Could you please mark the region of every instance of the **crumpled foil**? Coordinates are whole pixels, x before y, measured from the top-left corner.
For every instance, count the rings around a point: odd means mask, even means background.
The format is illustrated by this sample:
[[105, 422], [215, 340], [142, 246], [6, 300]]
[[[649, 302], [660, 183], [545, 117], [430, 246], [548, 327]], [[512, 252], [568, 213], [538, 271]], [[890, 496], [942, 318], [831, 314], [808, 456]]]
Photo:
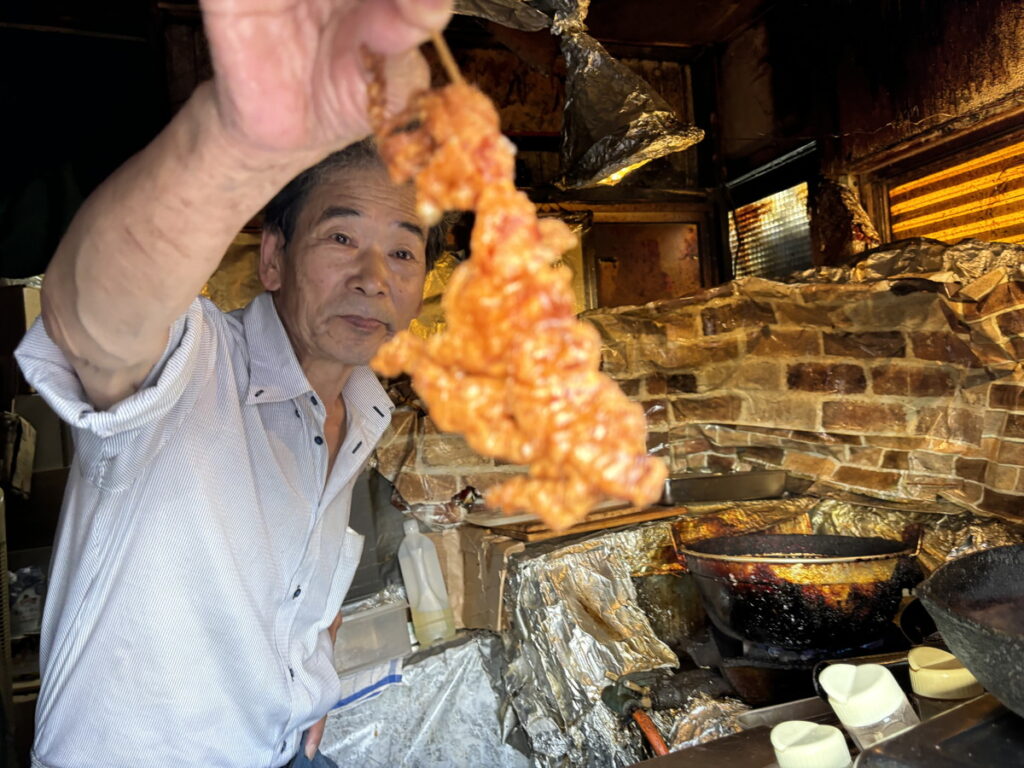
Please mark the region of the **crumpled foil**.
[[525, 31], [537, 31], [551, 27], [551, 20], [544, 12], [532, 7], [522, 0], [455, 0], [453, 9], [456, 14], [472, 16], [486, 19], [514, 29]]
[[798, 273], [793, 277], [796, 282], [871, 282], [885, 279], [889, 280], [923, 278], [935, 282], [969, 284], [998, 269], [1003, 270], [1007, 279], [1024, 280], [1024, 244], [1015, 244], [966, 239], [953, 245], [927, 238], [912, 238], [885, 244], [869, 252], [854, 266], [814, 269]]
[[813, 187], [813, 193], [808, 206], [811, 211], [811, 229], [816, 251], [813, 260], [814, 264], [820, 266], [848, 266], [865, 251], [881, 245], [881, 239], [873, 223], [861, 204], [856, 192], [846, 185], [830, 178], [823, 178]]
[[972, 350], [989, 369], [1006, 372], [1019, 369], [1024, 340], [1020, 332], [1020, 316], [1024, 314], [1024, 245], [966, 239], [954, 245], [925, 238], [916, 238], [884, 245], [867, 253], [856, 265], [846, 268], [826, 267], [794, 274], [789, 280], [803, 282], [844, 282], [859, 283], [886, 282], [894, 292], [929, 290], [939, 294], [954, 332], [968, 334]]
[[949, 513], [915, 511], [912, 507], [902, 508], [862, 505], [834, 499], [824, 499], [809, 511], [815, 533], [857, 536], [875, 536], [895, 540], [903, 540], [907, 536], [920, 532], [920, 548], [918, 558], [923, 567], [930, 572], [948, 560], [981, 550], [1002, 545], [1024, 543], [1024, 526], [1013, 524], [998, 518], [986, 518], [951, 507]]
[[403, 684], [391, 686], [377, 697], [352, 708], [333, 711], [328, 717], [320, 750], [341, 765], [389, 768], [449, 768], [453, 766], [486, 766], [496, 768], [527, 768], [531, 761], [513, 743], [526, 747], [513, 712], [503, 701], [502, 687], [503, 666], [501, 640], [491, 633], [473, 633], [467, 641], [406, 662], [403, 671]]
[[639, 609], [632, 577], [635, 568], [642, 568], [650, 555], [638, 555], [651, 541], [671, 544], [669, 526], [655, 524], [612, 533], [566, 545], [533, 548], [513, 561], [505, 587], [511, 627], [505, 634], [509, 665], [505, 681], [514, 707], [532, 745], [534, 766], [628, 766], [645, 757], [640, 740], [599, 698], [608, 681], [605, 672], [621, 675], [635, 671], [678, 666], [677, 656], [656, 636], [645, 614]]
[[370, 609], [407, 601], [406, 590], [402, 584], [391, 584], [379, 591], [360, 599], [343, 604], [340, 611], [343, 616], [349, 616]]
[[684, 124], [666, 101], [646, 82], [626, 66], [612, 57], [597, 41], [586, 33], [583, 23], [587, 3], [563, 0], [557, 4], [568, 6], [557, 18], [552, 30], [560, 35], [560, 45], [567, 64], [565, 113], [562, 149], [563, 176], [555, 184], [562, 189], [575, 189], [617, 184], [627, 173], [657, 158], [689, 148], [701, 140], [705, 133], [695, 126]]
[[454, 12], [480, 17], [520, 30], [535, 31], [548, 27], [558, 36], [567, 67], [565, 113], [562, 149], [562, 176], [555, 184], [564, 190], [616, 184], [627, 174], [653, 160], [691, 147], [703, 138], [704, 131], [682, 121], [669, 104], [644, 80], [609, 54], [596, 40], [586, 33], [585, 19], [589, 8], [589, 0], [537, 0], [535, 7], [519, 0], [457, 0]]
[[751, 708], [737, 699], [729, 698], [717, 699], [703, 692], [694, 694], [684, 709], [680, 710], [667, 744], [669, 750], [673, 752], [734, 734], [743, 730], [742, 726], [736, 719], [737, 715]]

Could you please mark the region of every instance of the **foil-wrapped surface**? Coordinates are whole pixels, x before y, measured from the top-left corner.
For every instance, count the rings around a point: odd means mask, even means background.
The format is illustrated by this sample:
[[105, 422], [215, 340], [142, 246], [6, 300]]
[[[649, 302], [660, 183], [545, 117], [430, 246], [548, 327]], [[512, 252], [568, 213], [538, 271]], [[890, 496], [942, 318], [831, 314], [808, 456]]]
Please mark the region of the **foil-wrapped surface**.
[[667, 745], [672, 752], [677, 751], [728, 736], [743, 730], [742, 725], [736, 719], [737, 715], [750, 709], [747, 705], [737, 699], [729, 698], [715, 698], [703, 692], [693, 694], [686, 707], [678, 711]]
[[407, 598], [404, 586], [398, 583], [387, 585], [381, 590], [358, 600], [347, 602], [342, 606], [340, 611], [343, 616], [348, 616], [374, 608], [405, 602]]
[[882, 280], [921, 278], [940, 283], [970, 284], [999, 269], [1007, 280], [1024, 280], [1024, 245], [967, 239], [953, 245], [927, 238], [914, 238], [885, 244], [867, 253], [853, 266], [807, 270], [793, 276], [796, 282], [870, 282]]
[[403, 684], [391, 686], [377, 697], [349, 709], [335, 710], [328, 717], [320, 750], [341, 765], [416, 768], [450, 768], [454, 766], [486, 766], [496, 768], [527, 768], [531, 761], [513, 743], [525, 748], [513, 711], [503, 702], [503, 668], [501, 639], [491, 633], [474, 633], [465, 641], [407, 661], [403, 671]]
[[689, 148], [704, 138], [703, 130], [684, 123], [664, 98], [630, 68], [613, 58], [586, 30], [585, 20], [590, 0], [540, 0], [532, 5], [516, 0], [457, 0], [454, 12], [483, 18], [520, 30], [535, 31], [549, 27], [559, 38], [567, 69], [562, 155], [562, 177], [555, 183], [564, 190], [616, 184], [630, 172], [660, 157]]
[[602, 703], [599, 695], [607, 684], [606, 671], [617, 675], [679, 664], [676, 655], [656, 636], [645, 614], [639, 609], [632, 577], [634, 570], [646, 567], [652, 558], [659, 559], [671, 542], [669, 526], [655, 524], [612, 533], [574, 543], [532, 549], [514, 561], [505, 586], [511, 625], [505, 637], [509, 660], [506, 684], [520, 720], [530, 739], [535, 766], [628, 766], [645, 757], [639, 737]]
[[562, 24], [560, 43], [567, 66], [565, 116], [562, 149], [563, 176], [556, 184], [563, 189], [584, 188], [617, 184], [626, 174], [653, 160], [691, 147], [705, 136], [701, 129], [683, 122], [664, 99], [628, 67], [615, 59], [593, 38], [581, 30], [581, 24]]
[[537, 31], [551, 27], [551, 19], [544, 13], [521, 0], [455, 0], [453, 9], [456, 14], [472, 16], [486, 19], [517, 30], [526, 31]]
[[923, 567], [930, 572], [948, 560], [980, 550], [1002, 545], [1024, 543], [1024, 527], [996, 518], [981, 517], [951, 506], [948, 512], [916, 510], [912, 507], [901, 508], [890, 506], [861, 505], [835, 499], [823, 499], [809, 511], [814, 533], [856, 536], [875, 536], [896, 540], [919, 537], [920, 546], [918, 558]]
[[1024, 308], [1024, 245], [966, 239], [952, 246], [926, 237], [887, 244], [867, 253], [861, 261], [849, 268], [823, 268], [795, 274], [792, 279], [804, 282], [837, 282], [868, 283], [886, 281], [894, 291], [930, 290], [939, 294], [954, 331], [968, 335], [973, 352], [990, 369], [1004, 373], [1019, 370], [1024, 341], [1020, 331]]

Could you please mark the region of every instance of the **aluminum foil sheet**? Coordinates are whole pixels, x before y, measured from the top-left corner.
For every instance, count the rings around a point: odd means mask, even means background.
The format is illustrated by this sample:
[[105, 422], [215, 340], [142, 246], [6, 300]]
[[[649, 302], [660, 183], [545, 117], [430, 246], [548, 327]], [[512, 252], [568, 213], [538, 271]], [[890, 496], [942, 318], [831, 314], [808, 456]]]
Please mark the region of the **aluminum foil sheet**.
[[370, 609], [402, 602], [406, 602], [407, 597], [404, 586], [400, 584], [392, 584], [379, 591], [360, 599], [343, 604], [340, 611], [344, 617]]
[[887, 283], [893, 291], [929, 290], [940, 294], [953, 331], [967, 334], [972, 350], [990, 371], [1008, 373], [1019, 369], [1024, 340], [1020, 331], [1024, 308], [1024, 294], [1019, 287], [1024, 280], [1024, 245], [967, 239], [953, 245], [920, 237], [888, 244], [866, 254], [863, 260], [849, 268], [823, 268], [796, 274], [791, 279], [806, 282], [828, 282]]
[[670, 751], [677, 751], [737, 733], [744, 729], [736, 719], [737, 715], [751, 708], [737, 699], [729, 698], [718, 699], [702, 692], [694, 695], [686, 707], [679, 711], [667, 743]]
[[870, 282], [881, 280], [924, 278], [933, 282], [969, 284], [998, 269], [1003, 271], [1008, 279], [1024, 281], [1024, 245], [967, 239], [953, 245], [926, 238], [914, 238], [885, 244], [865, 254], [863, 259], [850, 268], [826, 268], [805, 271], [794, 276], [800, 282]]
[[630, 172], [657, 158], [689, 148], [701, 140], [705, 134], [700, 128], [683, 123], [666, 101], [646, 82], [626, 66], [612, 57], [599, 43], [580, 29], [581, 24], [562, 24], [556, 28], [561, 30], [560, 45], [567, 64], [565, 115], [562, 150], [563, 177], [555, 183], [562, 189], [571, 189], [614, 185]]
[[934, 511], [926, 512], [888, 507], [861, 505], [834, 499], [824, 499], [809, 512], [815, 533], [861, 536], [878, 536], [890, 539], [901, 540], [920, 531], [920, 546], [919, 559], [923, 567], [930, 572], [948, 560], [976, 551], [1002, 545], [1024, 543], [1024, 526], [1016, 525], [1000, 519], [982, 517], [953, 508], [947, 513]]
[[632, 573], [653, 557], [635, 554], [657, 541], [663, 549], [670, 537], [668, 525], [649, 525], [564, 545], [532, 550], [513, 562], [505, 588], [511, 626], [505, 636], [509, 662], [506, 684], [518, 717], [529, 737], [535, 766], [628, 766], [645, 757], [638, 734], [627, 728], [600, 700], [601, 691], [608, 683], [604, 673], [622, 674], [678, 664], [677, 656], [656, 636], [645, 614], [638, 608]]
[[689, 148], [704, 137], [703, 130], [682, 121], [669, 104], [644, 80], [609, 54], [596, 40], [586, 33], [585, 19], [589, 8], [589, 0], [539, 0], [531, 5], [519, 0], [456, 0], [454, 12], [484, 18], [519, 30], [536, 31], [549, 27], [559, 38], [567, 68], [565, 113], [562, 152], [563, 175], [555, 184], [564, 189], [615, 185], [630, 172], [657, 158]]
[[548, 15], [520, 0], [455, 0], [453, 9], [455, 13], [487, 19], [508, 27], [524, 31], [537, 31], [551, 27], [551, 20]]
[[527, 768], [531, 763], [524, 753], [511, 744], [525, 745], [513, 711], [503, 704], [502, 687], [503, 666], [501, 640], [491, 633], [473, 633], [467, 641], [417, 659], [413, 657], [404, 667], [402, 684], [392, 686], [375, 698], [352, 708], [332, 712], [328, 718], [320, 750], [343, 766], [423, 768], [450, 768], [454, 766], [474, 766], [500, 768]]

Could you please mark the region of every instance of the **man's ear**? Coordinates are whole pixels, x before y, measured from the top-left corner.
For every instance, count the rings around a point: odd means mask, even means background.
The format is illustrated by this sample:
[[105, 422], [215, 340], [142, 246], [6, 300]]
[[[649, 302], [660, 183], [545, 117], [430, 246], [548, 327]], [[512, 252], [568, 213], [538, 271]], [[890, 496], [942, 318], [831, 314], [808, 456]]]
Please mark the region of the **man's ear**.
[[259, 267], [258, 271], [261, 282], [267, 291], [275, 291], [281, 288], [284, 278], [285, 240], [282, 232], [275, 228], [265, 228], [262, 232], [260, 246]]

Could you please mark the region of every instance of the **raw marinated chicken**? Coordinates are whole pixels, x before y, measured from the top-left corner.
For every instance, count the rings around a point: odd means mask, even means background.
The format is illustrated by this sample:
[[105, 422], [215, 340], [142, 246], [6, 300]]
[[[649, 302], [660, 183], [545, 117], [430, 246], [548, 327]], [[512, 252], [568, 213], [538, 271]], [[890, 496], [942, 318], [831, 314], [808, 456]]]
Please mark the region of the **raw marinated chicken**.
[[530, 467], [527, 475], [516, 476], [486, 493], [487, 503], [510, 514], [520, 510], [536, 513], [551, 529], [563, 530], [581, 519], [597, 504], [612, 497], [645, 506], [659, 497], [666, 474], [665, 463], [646, 454], [646, 422], [641, 406], [628, 400], [615, 383], [600, 372], [600, 338], [594, 327], [575, 319], [569, 270], [552, 266], [575, 242], [575, 236], [562, 221], [538, 218], [532, 202], [514, 186], [514, 147], [500, 132], [498, 115], [489, 99], [477, 89], [462, 82], [423, 94], [405, 113], [385, 122], [377, 130], [379, 147], [393, 177], [400, 182], [414, 178], [420, 215], [431, 224], [446, 210], [475, 211], [470, 259], [456, 268], [442, 300], [446, 330], [425, 340], [404, 331], [382, 347], [371, 364], [385, 377], [407, 371], [439, 429], [462, 434], [477, 453]]

